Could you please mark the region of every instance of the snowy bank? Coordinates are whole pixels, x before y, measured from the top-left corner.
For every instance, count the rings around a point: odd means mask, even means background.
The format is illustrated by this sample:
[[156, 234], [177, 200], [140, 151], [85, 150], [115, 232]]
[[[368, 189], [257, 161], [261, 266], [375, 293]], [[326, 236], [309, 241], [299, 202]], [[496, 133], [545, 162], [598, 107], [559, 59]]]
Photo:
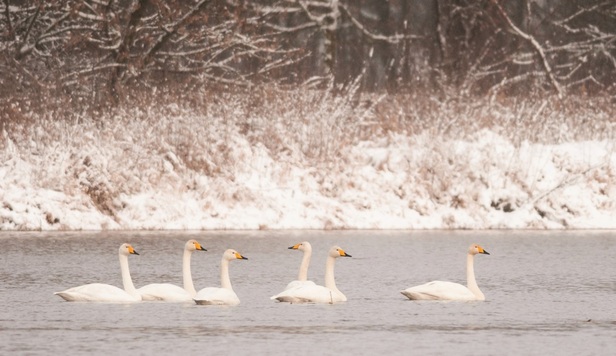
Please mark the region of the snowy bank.
[[[278, 142], [287, 149], [274, 153], [264, 144], [252, 141], [241, 125], [206, 125], [201, 118], [167, 117], [152, 126], [143, 121], [122, 119], [103, 125], [94, 121], [70, 125], [65, 122], [47, 122], [25, 127], [21, 141], [3, 131], [0, 148], [0, 230], [196, 229], [588, 229], [616, 229], [616, 144], [610, 140], [574, 142], [549, 145], [525, 142], [517, 144], [491, 130], [481, 130], [460, 141], [423, 132], [419, 134], [389, 133], [373, 139], [346, 144], [337, 153], [337, 163], [317, 163], [302, 156], [298, 144]], [[324, 133], [306, 132], [316, 140]], [[271, 136], [276, 140], [285, 140], [279, 136]]]

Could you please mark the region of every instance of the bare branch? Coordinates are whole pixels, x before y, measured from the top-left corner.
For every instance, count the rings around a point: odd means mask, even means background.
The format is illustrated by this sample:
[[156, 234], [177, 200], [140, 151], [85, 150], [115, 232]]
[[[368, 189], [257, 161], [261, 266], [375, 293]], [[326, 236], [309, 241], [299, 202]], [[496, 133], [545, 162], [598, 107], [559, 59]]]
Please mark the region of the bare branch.
[[502, 7], [500, 5], [497, 0], [490, 0], [495, 6], [500, 14], [505, 20], [509, 26], [517, 35], [526, 40], [531, 44], [538, 54], [541, 59], [541, 63], [550, 81], [558, 93], [559, 97], [562, 97], [563, 93], [563, 90], [553, 74], [552, 68], [548, 62], [545, 52], [543, 48], [534, 37], [524, 32], [514, 24]]
[[32, 16], [29, 23], [22, 42], [23, 44], [17, 54], [17, 59], [20, 59], [25, 55], [31, 52], [34, 45], [29, 46], [27, 45], [28, 37], [29, 37], [32, 30], [34, 24], [40, 13], [41, 7], [40, 5], [36, 7], [36, 10], [34, 15], [32, 15]]
[[10, 16], [10, 0], [4, 0], [5, 7], [4, 12], [6, 18], [9, 37], [12, 40], [16, 39], [13, 31], [12, 24]]
[[398, 44], [402, 41], [409, 40], [420, 39], [424, 36], [408, 35], [401, 35], [387, 36], [383, 35], [375, 34], [371, 32], [359, 21], [353, 16], [346, 5], [342, 4], [340, 6], [344, 11], [354, 25], [359, 30], [367, 37], [373, 40], [378, 41], [382, 41], [394, 44]]

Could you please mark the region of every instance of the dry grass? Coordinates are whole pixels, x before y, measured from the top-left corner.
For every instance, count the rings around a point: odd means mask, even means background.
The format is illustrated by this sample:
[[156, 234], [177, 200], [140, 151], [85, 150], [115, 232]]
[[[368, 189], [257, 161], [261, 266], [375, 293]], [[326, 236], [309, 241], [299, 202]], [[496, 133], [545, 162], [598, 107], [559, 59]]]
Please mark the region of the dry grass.
[[[169, 151], [187, 168], [212, 176], [232, 177], [234, 170], [229, 168], [235, 161], [234, 137], [244, 137], [250, 145], [264, 145], [274, 158], [292, 160], [305, 165], [337, 166], [343, 149], [362, 140], [374, 140], [394, 133], [411, 136], [425, 133], [444, 140], [469, 138], [480, 129], [489, 129], [517, 145], [524, 141], [549, 144], [572, 141], [614, 139], [616, 130], [616, 106], [613, 98], [572, 96], [562, 100], [555, 97], [533, 98], [444, 98], [406, 94], [359, 94], [357, 87], [314, 90], [307, 88], [282, 89], [275, 87], [258, 87], [239, 91], [193, 89], [189, 92], [135, 92], [116, 108], [93, 108], [84, 103], [80, 105], [63, 96], [48, 96], [49, 100], [35, 100], [14, 102], [2, 109], [1, 127], [16, 145], [31, 151], [33, 145], [46, 149], [58, 143], [68, 145], [81, 132], [87, 132], [96, 139], [138, 142], [142, 148], [155, 151]], [[135, 165], [139, 167], [139, 152], [134, 152]], [[0, 147], [5, 148], [6, 140], [1, 136]]]

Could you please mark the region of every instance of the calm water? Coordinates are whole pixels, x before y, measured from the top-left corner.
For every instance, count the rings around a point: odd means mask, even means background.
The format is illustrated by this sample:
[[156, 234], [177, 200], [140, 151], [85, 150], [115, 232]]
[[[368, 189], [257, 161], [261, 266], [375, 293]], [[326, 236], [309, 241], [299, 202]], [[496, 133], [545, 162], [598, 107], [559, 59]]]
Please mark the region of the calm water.
[[[182, 354], [325, 354], [522, 355], [568, 354], [603, 355], [613, 351], [616, 327], [616, 232], [409, 232], [353, 231], [337, 232], [301, 231], [297, 232], [208, 232], [0, 233], [0, 354], [102, 354], [111, 352], [115, 355]], [[250, 260], [231, 262], [231, 280], [242, 304], [236, 307], [215, 307], [155, 302], [132, 304], [67, 303], [52, 293], [94, 281], [122, 286], [116, 250], [122, 242], [130, 242], [141, 255], [128, 258], [135, 286], [158, 282], [181, 284], [181, 255], [184, 242], [190, 238], [198, 239], [209, 251], [194, 253], [191, 261], [196, 289], [219, 284], [219, 259], [226, 248], [235, 248]], [[322, 285], [326, 250], [335, 243], [354, 257], [336, 262], [336, 277], [339, 289], [347, 295], [349, 302], [336, 305], [291, 305], [273, 302], [268, 297], [281, 291], [297, 274], [302, 253], [286, 248], [303, 240], [311, 241], [314, 250], [309, 278]], [[475, 269], [478, 282], [488, 300], [484, 302], [416, 302], [407, 300], [398, 290], [435, 279], [465, 283], [465, 251], [471, 242], [478, 242], [492, 255], [475, 257]]]

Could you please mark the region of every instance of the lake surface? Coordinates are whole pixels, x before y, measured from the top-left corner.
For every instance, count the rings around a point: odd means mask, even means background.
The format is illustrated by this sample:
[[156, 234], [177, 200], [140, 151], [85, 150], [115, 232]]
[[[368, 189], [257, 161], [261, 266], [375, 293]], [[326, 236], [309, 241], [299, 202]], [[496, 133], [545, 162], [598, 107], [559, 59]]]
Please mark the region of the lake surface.
[[[371, 355], [375, 354], [470, 355], [610, 355], [616, 343], [616, 232], [514, 231], [296, 231], [210, 232], [0, 232], [0, 354], [104, 354], [123, 355], [182, 354], [268, 354], [319, 355], [338, 354]], [[192, 254], [192, 273], [196, 289], [219, 285], [219, 264], [223, 250], [233, 247], [249, 259], [230, 262], [231, 281], [242, 303], [233, 308], [157, 302], [128, 304], [68, 303], [52, 293], [95, 281], [122, 287], [117, 252], [120, 243], [130, 242], [141, 255], [128, 257], [135, 287], [163, 281], [181, 285], [181, 260], [183, 245], [190, 238], [195, 238], [209, 251]], [[322, 285], [326, 250], [336, 243], [354, 257], [336, 260], [337, 287], [349, 298], [347, 303], [331, 305], [290, 305], [269, 300], [296, 277], [303, 253], [286, 248], [307, 239], [314, 246], [309, 278]], [[488, 299], [484, 302], [453, 302], [409, 301], [398, 291], [436, 279], [465, 283], [465, 255], [469, 243], [480, 243], [490, 254], [475, 257], [475, 270], [478, 284]]]

